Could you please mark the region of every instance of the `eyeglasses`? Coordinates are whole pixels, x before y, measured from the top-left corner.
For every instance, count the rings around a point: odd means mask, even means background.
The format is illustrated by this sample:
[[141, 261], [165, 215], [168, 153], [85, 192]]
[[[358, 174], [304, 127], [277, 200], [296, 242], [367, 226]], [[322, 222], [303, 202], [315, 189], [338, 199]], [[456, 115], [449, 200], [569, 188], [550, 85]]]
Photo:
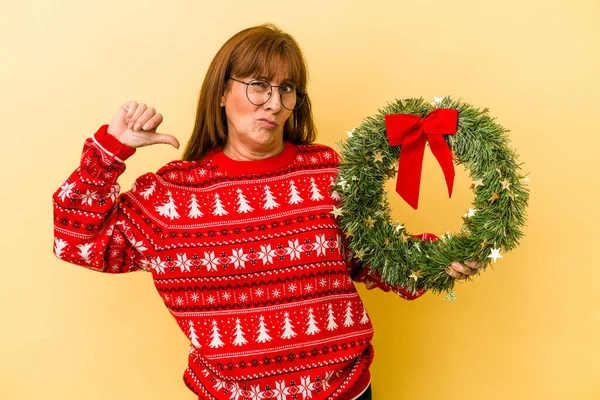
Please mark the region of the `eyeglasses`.
[[247, 82], [230, 77], [228, 78], [245, 85], [246, 85], [246, 94], [248, 99], [253, 105], [260, 106], [268, 102], [270, 98], [274, 88], [279, 88], [279, 92], [282, 106], [286, 109], [292, 111], [299, 108], [303, 103], [306, 97], [305, 93], [296, 89], [296, 87], [290, 84], [272, 85], [268, 82], [264, 80], [254, 80]]

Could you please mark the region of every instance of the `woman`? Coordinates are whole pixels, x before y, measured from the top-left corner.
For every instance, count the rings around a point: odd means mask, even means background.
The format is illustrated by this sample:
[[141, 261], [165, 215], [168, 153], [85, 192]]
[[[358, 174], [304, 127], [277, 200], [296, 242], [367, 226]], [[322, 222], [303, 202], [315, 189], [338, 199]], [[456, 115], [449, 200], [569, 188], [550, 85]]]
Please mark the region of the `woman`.
[[[128, 102], [85, 143], [81, 165], [54, 195], [55, 217], [55, 254], [61, 259], [103, 272], [120, 273], [142, 270], [151, 271], [159, 294], [190, 342], [189, 361], [183, 380], [202, 399], [290, 399], [295, 398], [330, 399], [370, 399], [370, 366], [373, 356], [371, 323], [350, 277], [397, 293], [409, 301], [423, 294], [390, 287], [357, 265], [343, 245], [343, 236], [331, 212], [339, 197], [330, 189], [335, 180], [339, 159], [335, 151], [323, 145], [311, 144], [315, 138], [310, 101], [306, 93], [307, 73], [303, 55], [294, 39], [270, 24], [242, 30], [225, 43], [212, 61], [202, 87], [194, 130], [182, 160], [169, 163], [157, 172], [138, 177], [130, 191], [120, 195], [117, 178], [125, 169], [124, 161], [140, 147], [161, 143], [180, 147], [176, 138], [156, 132], [163, 116], [144, 104]], [[476, 272], [477, 263], [453, 263], [448, 273], [459, 280]]]

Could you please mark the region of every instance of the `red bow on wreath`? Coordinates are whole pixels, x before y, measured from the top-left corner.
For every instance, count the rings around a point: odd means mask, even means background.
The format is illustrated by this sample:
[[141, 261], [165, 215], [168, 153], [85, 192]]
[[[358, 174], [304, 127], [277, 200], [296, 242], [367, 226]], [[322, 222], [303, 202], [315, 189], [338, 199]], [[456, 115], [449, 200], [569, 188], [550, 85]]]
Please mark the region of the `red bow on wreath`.
[[442, 134], [456, 134], [458, 118], [458, 111], [454, 109], [444, 109], [440, 108], [431, 112], [424, 118], [409, 114], [389, 114], [385, 116], [385, 120], [388, 139], [391, 146], [401, 145], [402, 147], [400, 155], [396, 188], [397, 193], [416, 210], [418, 206], [418, 201], [423, 157], [426, 142], [428, 141], [432, 151], [443, 171], [448, 189], [449, 197], [451, 197], [455, 172], [452, 154]]

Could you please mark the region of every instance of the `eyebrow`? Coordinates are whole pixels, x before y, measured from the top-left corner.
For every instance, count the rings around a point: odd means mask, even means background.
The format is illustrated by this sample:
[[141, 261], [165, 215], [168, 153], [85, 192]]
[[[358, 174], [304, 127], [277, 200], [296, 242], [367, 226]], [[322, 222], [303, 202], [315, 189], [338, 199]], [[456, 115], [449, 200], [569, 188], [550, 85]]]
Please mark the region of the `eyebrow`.
[[[293, 79], [291, 78], [286, 77], [286, 78], [281, 79], [280, 84], [283, 83], [290, 83], [295, 84]], [[269, 81], [271, 81], [271, 79], [269, 77], [262, 75], [258, 76], [257, 75], [254, 79]]]

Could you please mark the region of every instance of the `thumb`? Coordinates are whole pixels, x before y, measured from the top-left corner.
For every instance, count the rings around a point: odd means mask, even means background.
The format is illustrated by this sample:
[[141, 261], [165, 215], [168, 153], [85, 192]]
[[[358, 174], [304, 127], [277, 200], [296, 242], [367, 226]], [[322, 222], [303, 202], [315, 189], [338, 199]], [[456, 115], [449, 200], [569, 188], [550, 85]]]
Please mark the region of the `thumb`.
[[179, 142], [174, 136], [166, 134], [158, 133], [156, 133], [151, 136], [150, 140], [150, 144], [167, 144], [179, 149], [180, 145]]

